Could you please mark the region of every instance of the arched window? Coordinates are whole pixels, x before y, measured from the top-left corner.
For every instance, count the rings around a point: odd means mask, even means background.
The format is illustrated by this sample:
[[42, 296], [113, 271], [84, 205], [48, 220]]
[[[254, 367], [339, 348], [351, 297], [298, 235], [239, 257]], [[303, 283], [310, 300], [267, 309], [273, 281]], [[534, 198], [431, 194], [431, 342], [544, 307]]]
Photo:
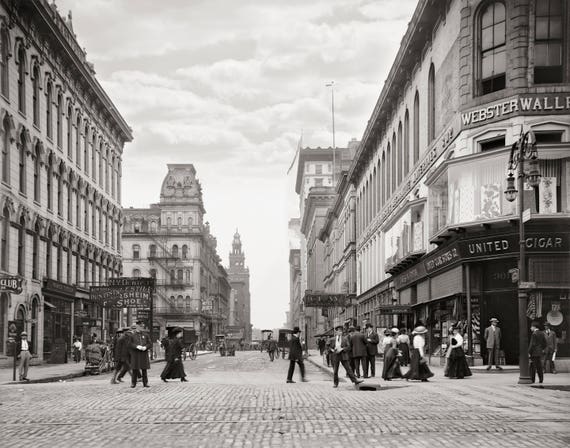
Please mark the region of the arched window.
[[72, 224], [73, 210], [73, 200], [71, 183], [69, 179], [66, 183], [67, 203], [67, 219], [68, 223]]
[[140, 259], [140, 245], [136, 244], [132, 246], [133, 255], [133, 259]]
[[413, 145], [413, 165], [415, 166], [419, 159], [420, 147], [419, 136], [420, 122], [420, 107], [419, 92], [416, 90], [414, 101], [413, 116], [413, 136], [414, 140]]
[[398, 184], [397, 181], [397, 167], [399, 155], [397, 151], [396, 133], [394, 131], [392, 138], [392, 173], [391, 171], [392, 186], [391, 190], [393, 193], [396, 189]]
[[56, 143], [58, 148], [62, 148], [62, 136], [63, 114], [63, 95], [59, 92], [57, 97], [56, 114]]
[[33, 115], [33, 124], [38, 128], [40, 124], [40, 106], [39, 102], [40, 98], [39, 99], [40, 91], [40, 70], [38, 64], [34, 64], [32, 75], [33, 77], [32, 95]]
[[50, 156], [48, 160], [47, 181], [47, 206], [48, 210], [52, 210], [53, 206], [53, 177], [54, 173], [53, 166], [53, 160], [51, 156]]
[[62, 199], [63, 191], [62, 168], [60, 165], [60, 168], [55, 172], [56, 182], [57, 194], [56, 198], [57, 204], [56, 202], [58, 216], [63, 216], [63, 197]]
[[155, 221], [151, 221], [150, 225], [150, 229], [152, 233], [155, 233], [157, 230], [157, 223]]
[[76, 190], [74, 191], [75, 201], [75, 206], [76, 210], [75, 217], [75, 224], [78, 230], [79, 229], [81, 228], [81, 204], [79, 192], [80, 191]]
[[33, 241], [32, 250], [32, 279], [39, 279], [39, 251], [40, 231], [40, 227], [39, 223], [36, 223], [34, 229]]
[[387, 191], [386, 172], [386, 155], [384, 150], [382, 153], [382, 159], [381, 163], [382, 167], [382, 205], [383, 207], [386, 202]]
[[479, 19], [479, 39], [480, 45], [479, 66], [480, 94], [485, 94], [496, 91], [501, 90], [505, 88], [506, 54], [506, 18], [505, 7], [502, 2], [496, 1], [490, 3], [481, 11]]
[[88, 144], [89, 139], [88, 134], [89, 136], [89, 129], [88, 124], [85, 124], [84, 128], [83, 143], [83, 151], [84, 171], [87, 176], [89, 173], [89, 142]]
[[7, 207], [5, 207], [3, 213], [3, 217], [1, 238], [0, 261], [0, 268], [5, 271], [9, 271], [9, 245], [10, 237], [9, 239], [10, 225], [10, 215], [9, 211]]
[[409, 132], [409, 113], [407, 109], [406, 110], [404, 119], [403, 144], [403, 151], [404, 163], [403, 161], [404, 169], [404, 176], [408, 175], [409, 169], [409, 160], [410, 154], [409, 141], [410, 137]]
[[188, 257], [188, 247], [187, 245], [183, 245], [182, 248], [182, 257], [183, 259], [187, 259]]
[[41, 194], [41, 156], [39, 142], [36, 146], [34, 153], [34, 201], [38, 203], [40, 202]]
[[177, 258], [179, 256], [179, 252], [178, 247], [177, 245], [173, 245], [172, 250], [172, 257]]
[[2, 146], [2, 154], [1, 158], [2, 168], [2, 181], [6, 183], [10, 183], [10, 143], [11, 145], [10, 136], [10, 122], [8, 118], [9, 117], [5, 117], [3, 123]]
[[402, 146], [403, 145], [402, 138], [402, 124], [400, 120], [398, 127], [397, 140], [398, 165], [397, 166], [397, 180], [398, 186], [403, 179], [403, 174], [404, 156]]
[[386, 196], [386, 200], [388, 201], [391, 195], [392, 191], [392, 178], [391, 174], [392, 168], [392, 160], [391, 147], [389, 142], [387, 147], [386, 154], [386, 192], [387, 192]]
[[177, 281], [180, 283], [184, 282], [183, 281], [183, 271], [182, 269], [178, 269], [177, 272]]
[[104, 142], [100, 141], [99, 146], [98, 158], [99, 166], [98, 173], [99, 179], [98, 177], [100, 187], [103, 187], [103, 177], [104, 173], [103, 164], [103, 143]]
[[182, 295], [178, 295], [176, 299], [176, 304], [177, 308], [182, 309], [184, 308], [184, 300]]
[[133, 274], [133, 277], [137, 278], [141, 276], [141, 271], [138, 269], [133, 269], [132, 276]]
[[97, 148], [96, 145], [97, 138], [94, 131], [93, 133], [91, 147], [91, 165], [92, 171], [91, 175], [92, 179], [96, 182], [97, 169], [96, 156], [97, 156], [96, 151]]
[[535, 49], [534, 80], [534, 84], [551, 83], [559, 83], [563, 82], [563, 30], [566, 29], [564, 23], [564, 18], [561, 0], [541, 0], [536, 2], [535, 33], [535, 40], [534, 51]]
[[77, 116], [75, 134], [76, 132], [76, 139], [75, 143], [76, 147], [76, 166], [79, 167], [81, 166], [81, 118], [78, 112]]
[[23, 130], [20, 135], [19, 154], [19, 192], [25, 194], [26, 192], [26, 136]]
[[94, 239], [96, 236], [96, 216], [97, 212], [96, 208], [93, 203], [93, 202], [90, 203], [91, 217], [91, 235]]
[[51, 81], [48, 81], [46, 89], [46, 133], [48, 138], [52, 140], [53, 134], [53, 120], [52, 116], [53, 98], [53, 85]]
[[67, 148], [68, 157], [71, 161], [73, 157], [72, 130], [73, 125], [72, 124], [73, 112], [71, 104], [69, 104], [67, 109], [66, 126], [66, 134]]
[[52, 278], [52, 261], [53, 231], [50, 229], [48, 232], [48, 238], [46, 242], [46, 275], [48, 278]]
[[19, 275], [24, 276], [25, 274], [25, 232], [26, 234], [25, 225], [25, 218], [21, 216], [18, 229], [18, 241], [17, 264], [17, 271]]
[[17, 60], [18, 64], [18, 110], [24, 114], [26, 113], [26, 93], [25, 89], [26, 87], [25, 83], [26, 79], [26, 56], [25, 51], [23, 45], [19, 45]]
[[1, 92], [4, 97], [9, 98], [9, 67], [8, 63], [10, 51], [10, 45], [8, 33], [6, 26], [3, 24], [0, 30], [0, 88]]
[[62, 281], [63, 263], [63, 240], [61, 236], [60, 237], [57, 246], [57, 250], [56, 255], [57, 253], [56, 266], [56, 278], [58, 281]]
[[40, 301], [37, 295], [32, 298], [31, 317], [32, 318], [31, 327], [30, 344], [33, 349], [37, 347], [38, 341], [38, 325], [39, 317]]
[[428, 77], [428, 143], [431, 143], [435, 137], [435, 69], [433, 64], [431, 64]]
[[87, 195], [85, 196], [84, 197], [84, 229], [83, 229], [86, 234], [90, 233], [89, 232], [89, 203]]

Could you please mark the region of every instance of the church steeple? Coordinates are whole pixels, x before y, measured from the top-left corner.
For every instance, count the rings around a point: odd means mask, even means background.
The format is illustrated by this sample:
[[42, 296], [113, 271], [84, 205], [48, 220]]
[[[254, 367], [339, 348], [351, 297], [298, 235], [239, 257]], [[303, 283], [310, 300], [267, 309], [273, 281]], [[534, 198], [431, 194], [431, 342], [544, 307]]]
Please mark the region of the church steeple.
[[245, 269], [245, 255], [242, 251], [242, 247], [241, 238], [237, 228], [233, 238], [232, 246], [232, 250], [229, 255], [230, 266], [229, 267], [230, 271], [241, 271]]

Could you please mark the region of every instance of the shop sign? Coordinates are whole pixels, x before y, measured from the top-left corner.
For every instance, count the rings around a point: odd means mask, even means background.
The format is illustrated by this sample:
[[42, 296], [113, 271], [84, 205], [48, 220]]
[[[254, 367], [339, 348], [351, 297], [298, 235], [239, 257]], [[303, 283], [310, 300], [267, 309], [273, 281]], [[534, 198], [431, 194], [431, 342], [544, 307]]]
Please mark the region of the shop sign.
[[461, 259], [460, 251], [457, 243], [453, 243], [449, 248], [432, 256], [427, 258], [424, 262], [426, 272], [429, 273], [433, 272], [451, 265], [460, 259]]
[[82, 323], [82, 326], [93, 327], [97, 327], [101, 325], [101, 321], [96, 319], [83, 319], [81, 323]]
[[305, 307], [316, 307], [320, 308], [329, 307], [345, 307], [350, 305], [350, 299], [347, 295], [343, 294], [312, 293], [306, 293], [303, 302]]
[[136, 320], [139, 321], [139, 320], [144, 321], [148, 321], [150, 317], [150, 309], [148, 308], [144, 309], [137, 309], [136, 312]]
[[382, 313], [380, 314], [410, 314], [412, 313], [411, 308], [411, 306], [407, 305], [379, 305], [376, 309]]
[[43, 289], [47, 292], [55, 293], [53, 294], [58, 295], [65, 295], [75, 297], [76, 293], [76, 286], [70, 285], [50, 279], [46, 279]]
[[570, 111], [570, 96], [566, 94], [534, 94], [514, 97], [479, 108], [463, 112], [461, 115], [462, 128], [467, 128], [480, 125], [480, 124], [500, 120], [512, 115], [521, 115], [562, 114], [568, 114]]
[[7, 292], [16, 294], [20, 294], [22, 291], [22, 278], [15, 276], [0, 276], [0, 292]]
[[92, 286], [90, 289], [90, 299], [105, 307], [120, 308], [150, 308], [151, 296], [154, 291], [155, 278], [130, 278], [122, 277], [109, 279], [108, 286]]
[[409, 285], [426, 276], [426, 270], [424, 264], [420, 262], [411, 268], [405, 271], [394, 279], [394, 287], [399, 290]]

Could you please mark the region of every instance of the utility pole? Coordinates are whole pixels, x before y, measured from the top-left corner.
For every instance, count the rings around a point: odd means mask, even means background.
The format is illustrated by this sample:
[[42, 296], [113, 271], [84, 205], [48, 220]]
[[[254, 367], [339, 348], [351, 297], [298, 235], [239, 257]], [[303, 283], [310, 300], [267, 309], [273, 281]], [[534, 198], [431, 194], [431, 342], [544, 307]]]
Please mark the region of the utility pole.
[[332, 122], [332, 131], [333, 153], [333, 161], [332, 170], [333, 168], [332, 179], [333, 187], [335, 187], [336, 161], [336, 152], [335, 129], [335, 124], [334, 101], [334, 85], [336, 84], [332, 81], [328, 83], [327, 82], [326, 87], [331, 87], [331, 100]]

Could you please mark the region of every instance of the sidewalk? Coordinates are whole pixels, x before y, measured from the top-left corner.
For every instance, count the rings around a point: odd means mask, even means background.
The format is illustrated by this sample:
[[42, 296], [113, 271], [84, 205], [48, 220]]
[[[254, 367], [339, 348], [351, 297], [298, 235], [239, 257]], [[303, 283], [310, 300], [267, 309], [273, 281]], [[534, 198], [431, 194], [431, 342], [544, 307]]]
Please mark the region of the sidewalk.
[[[84, 376], [85, 360], [78, 363], [72, 362], [65, 364], [43, 364], [34, 366], [30, 366], [28, 374], [30, 381], [12, 381], [13, 375], [12, 367], [0, 368], [0, 385], [11, 384], [28, 384], [50, 382], [62, 381], [73, 378]], [[151, 361], [151, 363], [165, 362], [165, 358], [157, 358]], [[198, 351], [198, 356], [209, 354], [214, 352], [208, 351]], [[18, 371], [16, 368], [16, 378], [18, 378]]]

